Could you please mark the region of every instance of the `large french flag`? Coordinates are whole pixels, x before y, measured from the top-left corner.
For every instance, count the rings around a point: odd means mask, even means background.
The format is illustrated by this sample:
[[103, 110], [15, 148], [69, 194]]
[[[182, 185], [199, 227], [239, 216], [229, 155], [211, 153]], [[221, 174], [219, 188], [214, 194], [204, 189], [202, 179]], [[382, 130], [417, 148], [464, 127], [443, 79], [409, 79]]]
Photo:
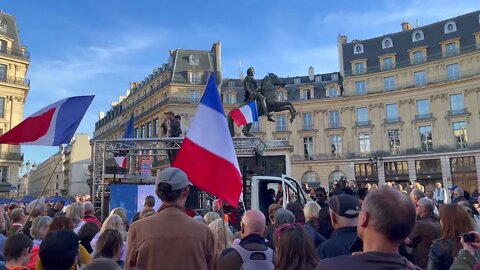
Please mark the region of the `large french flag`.
[[242, 189], [241, 175], [232, 139], [230, 135], [226, 118], [219, 94], [216, 85], [216, 80], [213, 72], [209, 77], [205, 92], [200, 102], [193, 122], [186, 136], [183, 141], [182, 146], [172, 166], [182, 169], [187, 175], [192, 183], [199, 188], [224, 200], [234, 207], [238, 207], [238, 203]]
[[0, 144], [14, 144], [56, 146], [63, 144], [69, 143], [72, 138], [94, 97], [92, 94], [91, 96], [79, 96], [67, 98], [56, 102], [47, 106], [31, 115], [13, 128], [0, 137]]
[[253, 101], [239, 108], [233, 109], [230, 113], [231, 118], [234, 120], [238, 127], [239, 126], [245, 125], [247, 124], [258, 121], [258, 113], [256, 100], [253, 100]]

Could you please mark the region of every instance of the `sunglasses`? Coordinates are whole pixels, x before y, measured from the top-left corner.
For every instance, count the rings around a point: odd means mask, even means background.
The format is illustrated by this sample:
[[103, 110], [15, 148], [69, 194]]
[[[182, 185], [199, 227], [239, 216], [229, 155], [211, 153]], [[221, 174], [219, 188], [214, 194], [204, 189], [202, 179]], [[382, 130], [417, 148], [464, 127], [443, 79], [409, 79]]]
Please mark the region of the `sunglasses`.
[[305, 224], [301, 223], [289, 223], [285, 224], [281, 226], [276, 229], [277, 239], [280, 239], [280, 235], [282, 231], [283, 231], [287, 228], [298, 226], [305, 227]]

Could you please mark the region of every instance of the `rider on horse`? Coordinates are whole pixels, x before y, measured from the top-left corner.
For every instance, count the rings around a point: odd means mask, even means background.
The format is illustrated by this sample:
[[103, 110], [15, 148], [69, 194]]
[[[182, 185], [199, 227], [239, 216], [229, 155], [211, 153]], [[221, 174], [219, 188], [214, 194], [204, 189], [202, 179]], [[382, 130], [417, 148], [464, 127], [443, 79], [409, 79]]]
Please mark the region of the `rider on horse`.
[[266, 102], [266, 98], [262, 95], [258, 89], [256, 81], [254, 78], [254, 69], [255, 68], [251, 67], [247, 69], [247, 75], [243, 82], [245, 91], [245, 96], [244, 103], [248, 103], [254, 100], [257, 100], [262, 107], [264, 111], [264, 113], [267, 117], [268, 121], [275, 122], [273, 118], [271, 113], [269, 113]]

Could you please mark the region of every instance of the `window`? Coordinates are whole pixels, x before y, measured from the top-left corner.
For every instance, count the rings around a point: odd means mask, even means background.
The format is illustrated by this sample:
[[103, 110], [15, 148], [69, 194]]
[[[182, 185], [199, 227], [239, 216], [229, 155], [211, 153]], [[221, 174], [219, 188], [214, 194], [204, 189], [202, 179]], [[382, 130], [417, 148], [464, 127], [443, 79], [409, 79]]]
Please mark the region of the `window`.
[[135, 138], [140, 138], [139, 129], [137, 128], [136, 127], [134, 131], [135, 133]]
[[338, 135], [335, 135], [330, 137], [331, 149], [331, 153], [335, 155], [341, 154], [342, 152], [342, 137]]
[[421, 126], [419, 127], [420, 139], [421, 147], [422, 151], [432, 151], [433, 149], [432, 129], [431, 126]]
[[451, 113], [452, 115], [465, 113], [464, 112], [464, 98], [463, 93], [458, 93], [460, 94], [454, 94], [450, 95], [450, 105]]
[[385, 59], [384, 57], [382, 63], [383, 61], [382, 68], [384, 70], [386, 70], [394, 68], [394, 64], [393, 57], [386, 57]]
[[360, 54], [364, 52], [364, 48], [362, 44], [357, 44], [355, 45], [354, 46], [354, 54]]
[[356, 110], [357, 122], [357, 126], [368, 125], [369, 123], [369, 121], [368, 108], [364, 107], [360, 108], [357, 108]]
[[228, 87], [234, 87], [235, 85], [235, 81], [231, 80], [229, 80], [228, 83]]
[[459, 48], [458, 50], [457, 44], [456, 42], [446, 43], [444, 50], [444, 56], [450, 56], [455, 55], [459, 53]]
[[199, 65], [199, 59], [198, 55], [190, 55], [189, 58], [189, 65]]
[[370, 134], [368, 133], [360, 133], [359, 135], [359, 139], [360, 153], [363, 155], [368, 155], [370, 152]]
[[299, 78], [294, 78], [294, 84], [300, 84], [301, 83], [301, 79]]
[[200, 91], [198, 90], [190, 90], [189, 93], [189, 99], [191, 103], [198, 103], [200, 100]]
[[420, 41], [424, 39], [424, 35], [422, 30], [417, 30], [413, 32], [412, 37], [412, 42], [415, 42]]
[[415, 86], [423, 86], [427, 84], [427, 78], [426, 71], [416, 71], [418, 72], [414, 72]]
[[4, 112], [5, 104], [5, 99], [4, 97], [0, 97], [0, 118], [4, 118], [5, 116]]
[[258, 120], [257, 122], [253, 122], [251, 128], [251, 132], [261, 132], [261, 128], [260, 123]]
[[159, 136], [158, 137], [159, 133], [158, 135], [159, 125], [159, 120], [157, 117], [155, 120], [154, 118], [153, 131], [153, 137], [158, 138]]
[[393, 42], [391, 38], [387, 37], [388, 38], [384, 38], [382, 42], [382, 48], [384, 49], [393, 47]]
[[384, 87], [386, 91], [390, 91], [395, 89], [395, 80], [394, 76], [387, 76], [389, 77], [384, 77]]
[[331, 81], [338, 81], [338, 74], [336, 73], [334, 74], [332, 74], [331, 77]]
[[200, 83], [200, 73], [196, 72], [189, 72], [188, 75], [189, 75], [189, 79], [190, 83], [195, 84]]
[[285, 114], [280, 114], [275, 117], [276, 123], [276, 131], [287, 131], [287, 127], [286, 116]]
[[305, 130], [309, 130], [313, 129], [313, 118], [312, 113], [303, 113], [302, 116], [302, 129]]
[[466, 122], [462, 121], [463, 122], [454, 122], [452, 126], [453, 126], [453, 131], [455, 139], [456, 147], [458, 149], [467, 149], [467, 143], [468, 139], [467, 137]]
[[332, 86], [333, 87], [329, 87], [328, 89], [327, 96], [330, 97], [337, 97], [339, 96], [339, 92], [338, 89]]
[[447, 22], [444, 26], [444, 34], [453, 33], [451, 32], [456, 32], [457, 30], [456, 23], [452, 21]]
[[0, 51], [3, 52], [7, 51], [7, 42], [4, 40], [0, 40]]
[[360, 74], [364, 73], [364, 64], [362, 63], [356, 63], [354, 64], [355, 70], [355, 74]]
[[455, 80], [460, 78], [460, 72], [459, 65], [460, 64], [457, 63], [453, 64], [447, 65], [447, 79], [450, 80]]
[[386, 118], [387, 122], [391, 123], [394, 122], [399, 122], [398, 109], [398, 104], [394, 103], [392, 104], [387, 104], [386, 107]]
[[145, 126], [143, 125], [142, 124], [141, 129], [140, 133], [141, 131], [140, 138], [145, 138], [146, 134], [145, 130]]
[[282, 101], [287, 101], [288, 99], [288, 95], [286, 91], [279, 91], [279, 100]]
[[313, 137], [304, 137], [303, 142], [304, 140], [304, 158], [307, 160], [313, 160], [314, 151], [313, 146]]
[[413, 51], [413, 56], [412, 58], [413, 64], [419, 64], [425, 62], [425, 57], [423, 51], [415, 51], [414, 53]]
[[321, 82], [322, 82], [322, 76], [321, 75], [317, 75], [316, 77], [315, 75], [315, 81], [316, 83]]
[[339, 128], [341, 125], [340, 117], [340, 113], [337, 109], [336, 111], [330, 111], [329, 114], [329, 128]]
[[226, 93], [225, 98], [225, 103], [228, 104], [235, 104], [236, 102], [236, 98], [235, 94], [231, 93]]
[[0, 32], [6, 32], [7, 28], [7, 24], [5, 19], [0, 19]]
[[358, 95], [365, 95], [366, 93], [366, 82], [364, 81], [356, 81], [355, 84], [355, 94]]
[[1, 182], [8, 182], [9, 178], [8, 180], [8, 171], [9, 167], [7, 166], [0, 166], [0, 172]]
[[310, 89], [304, 89], [302, 90], [301, 91], [301, 97], [299, 97], [303, 100], [310, 100], [311, 98], [311, 93]]
[[153, 130], [152, 129], [152, 122], [148, 122], [147, 127], [147, 138], [150, 138], [154, 137], [152, 135]]
[[422, 99], [416, 101], [417, 109], [417, 119], [424, 119], [431, 118], [430, 108], [430, 104], [429, 99]]
[[0, 65], [0, 81], [6, 82], [4, 81], [6, 81], [7, 73], [7, 66], [5, 65]]
[[398, 129], [394, 129], [392, 130], [388, 130], [388, 136], [390, 152], [392, 154], [400, 154], [400, 136], [399, 131]]

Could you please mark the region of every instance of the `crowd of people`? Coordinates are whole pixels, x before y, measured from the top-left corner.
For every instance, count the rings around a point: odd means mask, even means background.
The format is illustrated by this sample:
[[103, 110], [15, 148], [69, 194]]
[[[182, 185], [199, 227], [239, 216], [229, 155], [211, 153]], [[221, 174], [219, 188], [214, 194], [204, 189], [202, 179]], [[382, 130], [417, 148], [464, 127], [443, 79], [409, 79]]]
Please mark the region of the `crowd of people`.
[[[322, 188], [308, 189], [311, 199], [304, 206], [294, 201], [284, 204], [280, 188], [274, 192], [267, 213], [253, 209], [243, 213], [238, 230], [231, 223], [218, 200], [212, 203], [212, 209], [192, 218], [185, 213], [185, 204], [190, 191], [189, 180], [184, 172], [176, 168], [167, 168], [159, 173], [155, 184], [158, 198], [151, 196], [145, 197], [144, 206], [129, 222], [124, 208], [114, 208], [102, 223], [94, 214], [94, 206], [88, 201], [76, 202], [66, 206], [61, 201], [50, 207], [41, 197], [24, 207], [16, 202], [0, 209], [0, 269], [35, 269], [56, 270], [79, 269], [210, 269], [214, 270], [267, 269], [289, 270], [298, 269], [312, 270], [317, 269], [480, 269], [480, 226], [477, 200], [479, 195], [470, 194], [455, 186], [450, 193], [439, 184], [434, 190], [428, 191], [418, 183], [413, 183], [404, 188], [394, 183], [377, 186], [369, 185], [358, 189], [355, 182], [337, 182], [329, 194]], [[163, 201], [160, 209], [154, 209], [156, 199]]]

